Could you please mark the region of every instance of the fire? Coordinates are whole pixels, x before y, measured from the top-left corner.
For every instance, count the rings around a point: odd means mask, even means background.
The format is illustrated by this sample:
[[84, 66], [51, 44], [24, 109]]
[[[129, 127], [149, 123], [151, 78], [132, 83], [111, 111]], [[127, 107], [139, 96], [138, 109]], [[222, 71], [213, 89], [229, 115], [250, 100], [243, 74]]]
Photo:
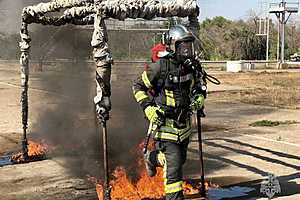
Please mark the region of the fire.
[[[137, 182], [132, 181], [128, 176], [126, 170], [121, 167], [117, 167], [112, 175], [114, 179], [110, 182], [111, 190], [111, 198], [117, 200], [117, 199], [128, 200], [152, 199], [162, 199], [164, 195], [163, 187], [162, 170], [158, 170], [157, 175], [151, 178], [147, 175], [146, 170], [141, 171], [140, 176]], [[96, 186], [97, 195], [99, 200], [103, 200], [103, 186], [101, 183], [97, 183]]]
[[[139, 176], [139, 179], [135, 182], [130, 179], [127, 174], [125, 169], [121, 167], [117, 167], [112, 175], [114, 179], [110, 182], [111, 190], [111, 198], [114, 200], [122, 199], [123, 200], [130, 200], [153, 199], [157, 199], [155, 200], [163, 199], [165, 194], [164, 192], [163, 179], [163, 170], [159, 167], [156, 176], [152, 177], [149, 177], [145, 169], [142, 170]], [[195, 195], [199, 194], [199, 185], [193, 185], [185, 181], [183, 184], [184, 195]], [[99, 200], [103, 200], [103, 184], [98, 182], [96, 185], [96, 189]], [[205, 183], [206, 189], [211, 184]]]
[[[163, 172], [162, 168], [157, 168], [157, 174], [153, 177], [149, 177], [145, 168], [143, 159], [140, 158], [136, 167], [138, 174], [137, 180], [132, 180], [128, 175], [124, 167], [117, 167], [112, 174], [111, 182], [110, 180], [111, 194], [111, 199], [116, 200], [135, 200], [148, 199], [157, 200], [164, 199], [165, 194], [164, 191], [163, 176]], [[183, 184], [183, 188], [184, 194], [188, 196], [193, 195], [198, 195], [200, 191], [200, 183], [192, 183], [185, 181]], [[94, 180], [96, 184], [96, 189], [99, 200], [103, 200], [103, 184]], [[205, 188], [208, 189], [208, 187], [218, 187], [210, 183], [205, 183]], [[140, 144], [139, 147], [143, 147]], [[153, 146], [152, 144], [149, 146]]]
[[11, 161], [15, 163], [21, 163], [31, 161], [35, 161], [45, 159], [46, 155], [46, 154], [49, 150], [49, 146], [45, 143], [43, 142], [39, 143], [32, 141], [28, 141], [28, 160], [25, 160], [25, 159], [22, 152], [16, 154], [12, 156]]
[[47, 144], [43, 143], [38, 143], [31, 141], [29, 141], [28, 144], [28, 156], [30, 157], [41, 156], [45, 156], [48, 151], [49, 148]]

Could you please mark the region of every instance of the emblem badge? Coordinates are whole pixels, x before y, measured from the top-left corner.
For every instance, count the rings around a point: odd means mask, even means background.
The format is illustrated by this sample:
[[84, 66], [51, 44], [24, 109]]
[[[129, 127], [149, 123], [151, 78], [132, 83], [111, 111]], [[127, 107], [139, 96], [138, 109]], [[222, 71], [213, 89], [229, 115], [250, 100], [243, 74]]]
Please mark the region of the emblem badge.
[[268, 174], [268, 176], [266, 180], [261, 183], [261, 185], [260, 192], [268, 197], [268, 199], [272, 199], [275, 194], [277, 194], [281, 193], [281, 188], [278, 180], [274, 174]]

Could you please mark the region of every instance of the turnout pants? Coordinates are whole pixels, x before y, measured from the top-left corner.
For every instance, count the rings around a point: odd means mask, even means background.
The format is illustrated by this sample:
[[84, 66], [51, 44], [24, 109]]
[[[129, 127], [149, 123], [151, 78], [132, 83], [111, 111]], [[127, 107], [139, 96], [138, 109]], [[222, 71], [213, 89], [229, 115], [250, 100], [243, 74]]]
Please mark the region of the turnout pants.
[[188, 145], [189, 141], [189, 137], [182, 142], [178, 144], [173, 142], [165, 141], [156, 141], [156, 150], [150, 153], [150, 160], [152, 164], [158, 167], [163, 167], [164, 175], [164, 188], [166, 195], [166, 200], [183, 200], [184, 198], [182, 184], [182, 167], [186, 160], [187, 150]]

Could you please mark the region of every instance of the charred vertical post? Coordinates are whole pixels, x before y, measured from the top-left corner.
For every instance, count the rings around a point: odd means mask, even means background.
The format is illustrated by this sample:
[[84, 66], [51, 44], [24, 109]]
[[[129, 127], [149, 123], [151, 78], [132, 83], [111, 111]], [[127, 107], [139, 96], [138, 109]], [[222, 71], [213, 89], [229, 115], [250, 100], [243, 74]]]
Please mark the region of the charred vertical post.
[[94, 23], [94, 28], [93, 37], [91, 43], [92, 47], [94, 48], [93, 53], [93, 57], [96, 64], [97, 80], [97, 97], [101, 100], [103, 96], [110, 97], [111, 93], [110, 78], [111, 80], [111, 66], [113, 62], [111, 54], [108, 45], [108, 41], [107, 30], [105, 24], [104, 19], [98, 12], [95, 16]]
[[22, 144], [22, 148], [24, 160], [28, 159], [28, 143], [27, 138], [28, 118], [28, 90], [29, 70], [29, 60], [30, 42], [31, 40], [28, 31], [28, 24], [24, 22], [23, 21], [22, 26], [20, 32], [21, 40], [20, 44], [19, 42], [21, 54], [20, 58], [21, 72], [21, 86], [22, 90], [21, 95], [22, 117], [23, 133]]
[[[96, 13], [94, 21], [94, 31], [92, 40], [90, 44], [94, 47], [93, 56], [97, 67], [96, 72], [97, 94], [94, 100], [95, 103], [98, 103], [103, 100], [103, 97], [110, 97], [111, 93], [110, 81], [111, 75], [111, 70], [112, 58], [108, 46], [108, 40], [107, 31], [105, 25], [104, 19], [101, 13]], [[109, 174], [108, 158], [107, 139], [107, 133], [106, 120], [104, 116], [101, 120], [103, 139], [104, 171], [104, 183], [103, 200], [109, 200], [111, 199], [110, 195]]]

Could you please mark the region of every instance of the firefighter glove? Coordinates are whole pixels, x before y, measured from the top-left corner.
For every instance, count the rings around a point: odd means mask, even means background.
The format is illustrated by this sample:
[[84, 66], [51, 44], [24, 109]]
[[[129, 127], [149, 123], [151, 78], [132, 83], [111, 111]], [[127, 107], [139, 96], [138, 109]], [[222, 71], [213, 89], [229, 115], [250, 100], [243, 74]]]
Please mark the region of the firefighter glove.
[[163, 123], [164, 119], [163, 114], [164, 116], [164, 112], [161, 109], [156, 106], [148, 106], [144, 111], [147, 118], [150, 122], [157, 125], [161, 125]]
[[190, 106], [193, 111], [195, 111], [199, 110], [203, 107], [205, 98], [204, 97], [202, 94], [196, 94], [193, 98], [191, 105], [192, 106]]

